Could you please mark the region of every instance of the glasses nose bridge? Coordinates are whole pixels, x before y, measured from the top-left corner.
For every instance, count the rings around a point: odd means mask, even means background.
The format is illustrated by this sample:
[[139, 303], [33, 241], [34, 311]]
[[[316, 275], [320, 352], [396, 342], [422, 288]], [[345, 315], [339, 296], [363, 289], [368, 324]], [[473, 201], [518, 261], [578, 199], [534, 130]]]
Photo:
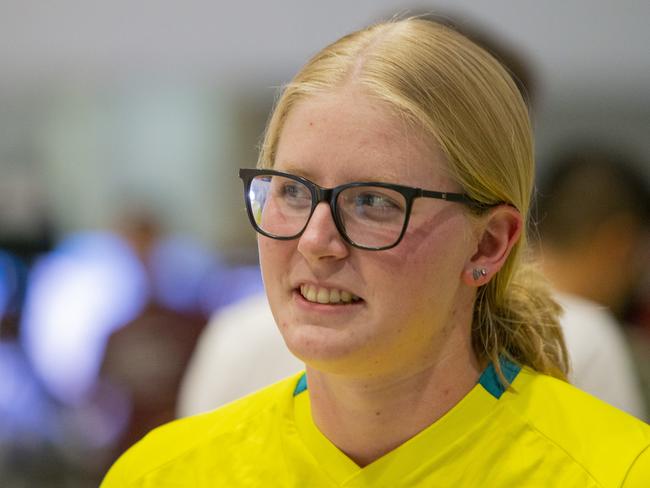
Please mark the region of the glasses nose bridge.
[[330, 213], [335, 226], [341, 235], [346, 238], [344, 232], [341, 228], [338, 216], [337, 215], [336, 201], [340, 188], [337, 187], [333, 188], [326, 188], [313, 184], [313, 197], [312, 211], [309, 220], [310, 220], [317, 206], [322, 202], [327, 203], [330, 209]]
[[336, 196], [335, 192], [335, 188], [324, 188], [314, 184], [314, 196], [313, 209], [322, 202], [326, 202], [329, 206], [333, 217], [336, 221], [335, 214], [335, 201]]
[[324, 188], [315, 184], [313, 185], [314, 192], [314, 209], [320, 202], [327, 202], [331, 209], [334, 210], [334, 200], [333, 200], [336, 196], [334, 193], [335, 188]]

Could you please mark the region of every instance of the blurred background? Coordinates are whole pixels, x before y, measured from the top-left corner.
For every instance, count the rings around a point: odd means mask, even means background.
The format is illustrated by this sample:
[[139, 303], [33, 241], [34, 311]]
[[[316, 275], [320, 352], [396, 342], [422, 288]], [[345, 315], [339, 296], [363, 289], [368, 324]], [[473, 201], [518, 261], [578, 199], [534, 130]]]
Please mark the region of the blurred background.
[[[114, 458], [152, 427], [174, 418], [180, 382], [203, 328], [221, 309], [261, 291], [254, 235], [246, 219], [237, 168], [254, 166], [260, 137], [278, 90], [313, 53], [342, 35], [380, 19], [425, 12], [449, 21], [495, 49], [524, 83], [535, 125], [539, 176], [542, 181], [568, 152], [619, 154], [647, 192], [650, 175], [650, 29], [650, 3], [641, 0], [513, 1], [472, 2], [468, 0], [417, 2], [374, 0], [311, 2], [276, 0], [272, 2], [162, 1], [0, 0], [0, 449], [0, 485], [4, 487], [95, 487]], [[647, 381], [650, 358], [650, 294], [647, 213], [640, 215], [632, 260], [612, 264], [628, 278], [615, 304], [585, 292], [586, 298], [609, 309], [632, 347], [631, 354], [642, 381]], [[575, 205], [596, 186], [574, 190]], [[536, 218], [543, 222], [549, 209], [541, 205]], [[638, 225], [625, 222], [616, 235]], [[567, 285], [566, 291], [578, 295], [581, 290]], [[592, 262], [584, 269], [604, 270]]]

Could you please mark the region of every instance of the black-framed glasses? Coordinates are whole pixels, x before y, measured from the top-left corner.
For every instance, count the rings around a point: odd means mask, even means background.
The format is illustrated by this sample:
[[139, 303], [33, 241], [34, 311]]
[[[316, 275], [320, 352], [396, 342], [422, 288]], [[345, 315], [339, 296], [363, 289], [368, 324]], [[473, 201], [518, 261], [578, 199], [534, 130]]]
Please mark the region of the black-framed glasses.
[[477, 209], [485, 209], [486, 205], [474, 200], [465, 194], [435, 191], [381, 182], [353, 182], [330, 188], [323, 188], [303, 177], [268, 169], [239, 169], [239, 175], [244, 184], [244, 193], [248, 216], [256, 231], [267, 237], [283, 240], [297, 239], [303, 233], [317, 205], [321, 202], [328, 202], [337, 229], [345, 241], [355, 247], [368, 250], [384, 250], [396, 246], [401, 240], [407, 228], [414, 198], [432, 198], [461, 203]]

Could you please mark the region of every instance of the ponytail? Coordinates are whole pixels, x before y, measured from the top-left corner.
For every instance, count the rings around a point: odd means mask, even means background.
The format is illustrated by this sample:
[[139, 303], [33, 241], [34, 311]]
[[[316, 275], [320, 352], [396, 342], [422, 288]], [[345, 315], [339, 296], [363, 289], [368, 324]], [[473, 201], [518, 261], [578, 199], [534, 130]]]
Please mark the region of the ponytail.
[[479, 358], [490, 361], [494, 366], [502, 382], [508, 386], [501, 369], [500, 356], [509, 360], [563, 380], [567, 379], [569, 360], [560, 324], [558, 318], [562, 308], [552, 298], [550, 288], [534, 263], [526, 262], [518, 265], [509, 283], [503, 283], [498, 274], [491, 282], [479, 289], [475, 304], [472, 337], [474, 349]]

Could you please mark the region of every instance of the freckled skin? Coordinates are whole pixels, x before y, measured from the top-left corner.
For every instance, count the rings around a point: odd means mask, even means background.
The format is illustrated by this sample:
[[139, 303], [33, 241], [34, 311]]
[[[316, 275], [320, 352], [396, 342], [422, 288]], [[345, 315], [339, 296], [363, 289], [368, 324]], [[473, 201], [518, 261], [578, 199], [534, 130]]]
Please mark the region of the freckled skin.
[[[473, 229], [461, 205], [430, 199], [417, 199], [414, 204], [409, 226], [401, 243], [393, 249], [375, 252], [356, 249], [345, 243], [336, 230], [328, 207], [323, 203], [316, 209], [306, 230], [300, 239], [285, 241], [259, 237], [259, 250], [265, 284], [274, 316], [289, 348], [309, 365], [323, 371], [359, 376], [402, 375], [428, 367], [442, 354], [456, 342], [469, 341], [469, 322], [458, 324], [456, 309], [471, 310], [474, 291], [461, 282], [462, 267], [477, 249], [468, 237]], [[416, 129], [408, 127], [379, 103], [362, 94], [344, 91], [307, 98], [293, 108], [281, 133], [274, 168], [305, 176], [322, 186], [330, 187], [351, 181], [378, 180], [442, 191], [459, 191], [458, 186], [446, 176], [448, 172], [442, 153]], [[360, 296], [364, 302], [359, 306], [338, 305], [340, 313], [320, 314], [296, 306], [293, 285], [294, 281], [329, 282]]]

